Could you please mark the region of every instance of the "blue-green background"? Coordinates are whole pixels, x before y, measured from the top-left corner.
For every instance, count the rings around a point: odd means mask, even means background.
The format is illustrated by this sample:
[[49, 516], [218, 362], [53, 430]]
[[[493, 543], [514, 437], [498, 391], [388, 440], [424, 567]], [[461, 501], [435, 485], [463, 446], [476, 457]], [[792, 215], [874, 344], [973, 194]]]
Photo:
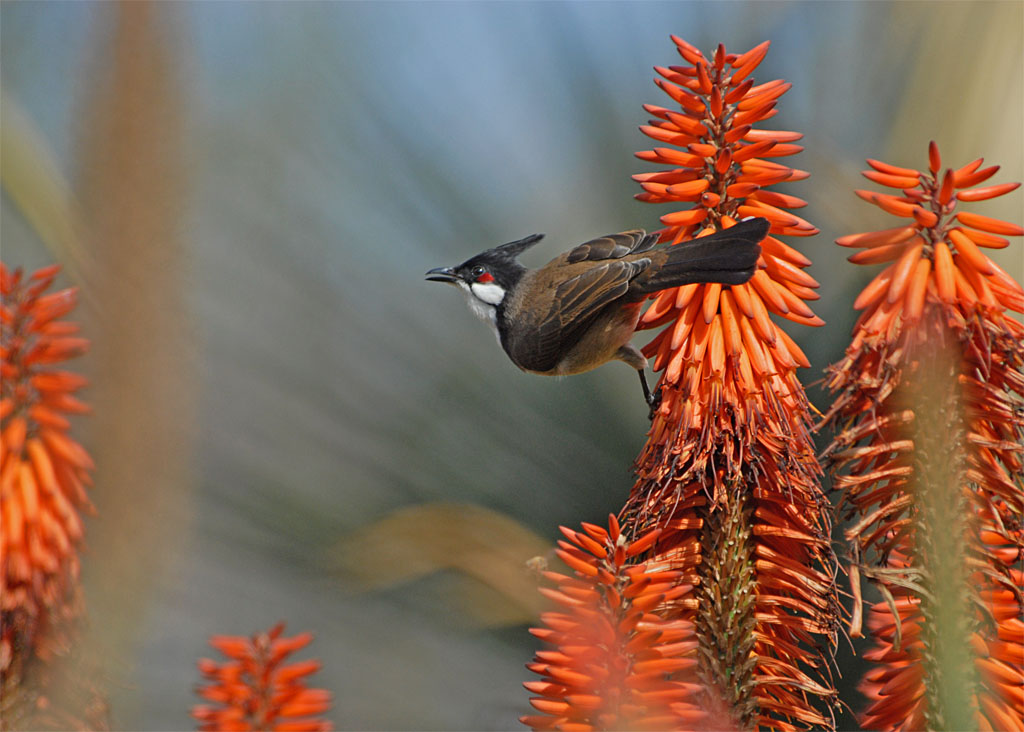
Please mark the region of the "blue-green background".
[[[549, 237], [525, 258], [534, 265], [584, 238], [633, 227], [656, 228], [665, 208], [636, 202], [631, 174], [653, 169], [632, 154], [653, 144], [636, 129], [648, 119], [640, 105], [669, 101], [651, 82], [652, 66], [678, 63], [669, 34], [678, 34], [710, 53], [718, 42], [739, 53], [768, 38], [773, 46], [755, 77], [793, 82], [766, 128], [802, 130], [807, 151], [790, 161], [813, 176], [783, 189], [810, 202], [800, 213], [823, 231], [817, 237], [790, 241], [815, 261], [809, 271], [822, 285], [816, 309], [828, 326], [790, 329], [814, 363], [802, 376], [810, 384], [841, 354], [854, 318], [850, 303], [875, 268], [854, 267], [831, 241], [838, 235], [893, 225], [890, 218], [853, 196], [865, 156], [923, 169], [930, 138], [955, 167], [980, 156], [1004, 166], [993, 183], [1022, 179], [1022, 34], [1024, 7], [1020, 3], [750, 2], [692, 3], [209, 3], [160, 4], [159, 30], [172, 51], [185, 124], [181, 294], [189, 324], [187, 361], [194, 372], [187, 484], [159, 487], [188, 496], [159, 521], [169, 531], [133, 539], [146, 563], [145, 583], [129, 572], [122, 583], [139, 588], [133, 611], [91, 618], [121, 655], [106, 658], [117, 729], [188, 729], [198, 659], [213, 633], [246, 634], [280, 620], [318, 635], [308, 654], [325, 663], [314, 682], [333, 691], [336, 706], [329, 716], [340, 729], [514, 729], [528, 707], [522, 683], [535, 643], [522, 624], [487, 628], [460, 604], [461, 574], [443, 571], [368, 593], [358, 591], [338, 568], [338, 541], [399, 508], [439, 501], [475, 503], [511, 517], [553, 543], [557, 525], [593, 521], [620, 507], [631, 485], [629, 466], [643, 443], [647, 423], [633, 372], [617, 364], [563, 381], [518, 373], [454, 293], [422, 280], [423, 271], [536, 231]], [[3, 90], [40, 130], [73, 194], [82, 183], [82, 110], [90, 104], [94, 64], [104, 64], [114, 4], [41, 2], [0, 5]], [[39, 266], [53, 259], [5, 191], [2, 212], [3, 259], [10, 265]], [[858, 709], [856, 660], [840, 641], [843, 699]], [[972, 209], [1020, 222], [1022, 193]], [[104, 473], [98, 472], [91, 532], [131, 530], [104, 525]], [[996, 259], [1018, 279], [1024, 271], [1022, 246], [1017, 240]], [[85, 552], [86, 587], [104, 573], [103, 557]], [[83, 442], [103, 440], [82, 420]], [[137, 510], [145, 511], [147, 485], [140, 481]], [[849, 713], [840, 728], [857, 728]]]

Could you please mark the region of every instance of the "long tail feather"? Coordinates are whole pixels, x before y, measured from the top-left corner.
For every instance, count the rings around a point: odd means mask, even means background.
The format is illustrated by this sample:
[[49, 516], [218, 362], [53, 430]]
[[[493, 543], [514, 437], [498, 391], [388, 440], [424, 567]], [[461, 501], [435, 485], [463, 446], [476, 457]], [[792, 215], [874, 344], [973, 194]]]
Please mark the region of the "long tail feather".
[[755, 218], [742, 221], [732, 228], [665, 249], [666, 257], [661, 266], [653, 267], [634, 281], [630, 290], [638, 294], [648, 294], [672, 287], [698, 282], [716, 282], [733, 285], [744, 283], [754, 275], [760, 253], [760, 243], [767, 234], [770, 224], [765, 218]]

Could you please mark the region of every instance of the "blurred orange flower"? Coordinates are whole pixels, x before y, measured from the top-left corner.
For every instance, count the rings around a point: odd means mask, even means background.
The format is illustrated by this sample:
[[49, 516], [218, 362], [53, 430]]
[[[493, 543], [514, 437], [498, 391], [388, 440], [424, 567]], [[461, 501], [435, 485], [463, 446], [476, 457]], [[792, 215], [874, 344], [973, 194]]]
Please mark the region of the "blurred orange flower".
[[716, 727], [833, 728], [830, 711], [822, 711], [813, 698], [835, 699], [830, 673], [838, 616], [830, 538], [830, 508], [819, 486], [820, 472], [810, 434], [809, 406], [795, 369], [810, 365], [797, 344], [771, 319], [771, 313], [804, 326], [823, 324], [806, 303], [817, 298], [818, 283], [804, 271], [811, 261], [778, 237], [816, 235], [817, 228], [788, 210], [807, 205], [801, 198], [769, 189], [778, 183], [804, 180], [809, 174], [775, 160], [801, 151], [799, 132], [763, 130], [756, 126], [775, 115], [777, 100], [792, 86], [781, 79], [755, 85], [752, 75], [769, 50], [767, 41], [742, 54], [730, 54], [720, 44], [710, 59], [683, 39], [672, 38], [686, 65], [656, 68], [658, 85], [679, 107], [675, 110], [649, 104], [644, 108], [656, 118], [641, 130], [666, 146], [639, 153], [637, 157], [672, 169], [633, 176], [645, 190], [636, 197], [648, 202], [690, 205], [662, 216], [662, 239], [677, 244], [732, 226], [746, 216], [764, 217], [772, 223], [755, 276], [745, 285], [694, 284], [660, 292], [640, 321], [642, 329], [665, 326], [644, 350], [661, 375], [662, 401], [637, 464], [638, 479], [621, 516], [631, 535], [663, 529], [649, 560], [683, 573], [683, 581], [693, 586], [686, 596], [663, 610], [670, 619], [692, 623], [698, 648], [697, 676], [704, 691], [698, 697]]
[[56, 266], [45, 267], [26, 278], [20, 269], [12, 271], [0, 262], [0, 436], [0, 509], [2, 520], [0, 535], [0, 610], [3, 630], [0, 639], [0, 672], [5, 676], [29, 654], [45, 658], [52, 653], [47, 644], [60, 642], [51, 634], [44, 639], [41, 629], [79, 614], [77, 546], [84, 535], [80, 510], [93, 510], [86, 493], [93, 464], [87, 452], [67, 434], [71, 424], [66, 416], [89, 412], [89, 408], [73, 395], [87, 383], [83, 377], [59, 368], [64, 362], [85, 352], [89, 343], [78, 335], [78, 325], [61, 319], [77, 304], [74, 288], [46, 294], [60, 269]]
[[862, 198], [908, 221], [898, 227], [840, 237], [837, 244], [863, 249], [849, 258], [860, 264], [890, 263], [860, 294], [854, 306], [862, 311], [844, 359], [829, 368], [828, 386], [839, 395], [825, 420], [840, 432], [827, 451], [850, 521], [851, 578], [856, 602], [850, 634], [861, 634], [859, 576], [871, 579], [886, 599], [872, 606], [866, 623], [877, 644], [865, 657], [878, 665], [864, 677], [861, 688], [871, 701], [862, 721], [866, 728], [892, 730], [970, 726], [982, 730], [1024, 730], [1024, 627], [1021, 602], [1024, 501], [1024, 410], [1024, 327], [1005, 311], [1024, 312], [1024, 289], [981, 251], [1008, 246], [1006, 237], [1024, 234], [1021, 226], [956, 208], [960, 202], [982, 201], [1017, 189], [1018, 183], [978, 186], [998, 171], [998, 166], [982, 168], [981, 158], [958, 169], [942, 169], [938, 147], [931, 143], [927, 172], [870, 160], [866, 178], [899, 191], [899, 195], [857, 190]]
[[282, 637], [285, 623], [279, 623], [268, 631], [255, 634], [249, 638], [237, 636], [213, 636], [209, 643], [231, 660], [222, 663], [209, 659], [201, 659], [197, 664], [206, 682], [197, 688], [197, 693], [212, 704], [196, 705], [192, 710], [192, 716], [199, 720], [199, 730], [234, 732], [252, 731], [281, 732], [317, 732], [333, 729], [330, 722], [318, 717], [331, 707], [331, 695], [326, 690], [307, 688], [305, 679], [322, 667], [318, 660], [310, 660], [284, 664], [286, 658], [312, 641], [312, 633], [304, 633], [288, 638]]
[[608, 530], [584, 522], [582, 531], [560, 528], [569, 541], [559, 541], [558, 555], [574, 572], [573, 576], [547, 571], [542, 574], [556, 585], [541, 590], [560, 610], [541, 614], [543, 626], [530, 631], [553, 649], [540, 651], [528, 668], [544, 678], [523, 685], [535, 694], [530, 703], [542, 714], [522, 717], [521, 722], [537, 730], [679, 729], [703, 726], [708, 715], [694, 702], [697, 685], [676, 678], [697, 665], [697, 644], [693, 637], [693, 624], [683, 620], [662, 618], [659, 610], [690, 592], [692, 587], [681, 583], [682, 572], [655, 567], [636, 558], [651, 548], [660, 531], [655, 530], [631, 543], [624, 536], [614, 515], [610, 517]]

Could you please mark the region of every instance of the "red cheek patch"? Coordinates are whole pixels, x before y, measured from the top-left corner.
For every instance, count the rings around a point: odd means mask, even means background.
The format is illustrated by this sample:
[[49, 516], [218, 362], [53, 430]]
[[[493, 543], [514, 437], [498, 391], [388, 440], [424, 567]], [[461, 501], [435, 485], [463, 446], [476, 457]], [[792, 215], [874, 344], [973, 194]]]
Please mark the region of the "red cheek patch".
[[488, 283], [493, 282], [495, 278], [488, 272], [486, 272], [478, 277], [477, 276], [476, 282], [481, 283]]

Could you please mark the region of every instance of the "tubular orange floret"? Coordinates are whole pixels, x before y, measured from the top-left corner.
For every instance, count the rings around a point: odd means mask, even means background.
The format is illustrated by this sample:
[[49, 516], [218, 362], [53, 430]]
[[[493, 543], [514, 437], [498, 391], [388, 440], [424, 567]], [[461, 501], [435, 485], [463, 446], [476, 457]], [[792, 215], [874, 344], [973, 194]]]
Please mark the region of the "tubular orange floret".
[[611, 515], [608, 530], [584, 523], [582, 533], [561, 527], [569, 542], [562, 541], [558, 554], [574, 571], [570, 576], [551, 571], [544, 574], [558, 588], [547, 592], [558, 608], [541, 616], [544, 627], [530, 630], [554, 650], [538, 652], [529, 668], [543, 678], [523, 685], [535, 695], [530, 702], [539, 713], [522, 717], [520, 721], [534, 729], [573, 729], [577, 730], [699, 728], [707, 714], [696, 704], [696, 678], [691, 671], [697, 663], [693, 624], [679, 619], [666, 619], [660, 609], [686, 600], [694, 589], [685, 580], [683, 572], [635, 559], [656, 542], [661, 531], [655, 530], [629, 542]]
[[671, 605], [666, 616], [692, 622], [701, 650], [695, 671], [705, 689], [697, 700], [706, 709], [720, 711], [715, 723], [793, 729], [833, 727], [830, 713], [820, 711], [814, 698], [834, 699], [829, 669], [837, 615], [828, 505], [819, 486], [820, 473], [810, 437], [809, 405], [794, 371], [808, 361], [797, 344], [770, 317], [771, 313], [804, 325], [822, 325], [806, 302], [816, 299], [817, 282], [804, 271], [811, 261], [781, 240], [785, 236], [811, 236], [819, 230], [789, 211], [807, 205], [801, 198], [769, 190], [774, 184], [806, 179], [807, 173], [777, 161], [800, 151], [800, 133], [758, 129], [791, 85], [781, 79], [758, 84], [751, 76], [768, 51], [768, 41], [741, 55], [728, 54], [722, 46], [711, 63], [681, 39], [673, 39], [689, 66], [671, 67], [655, 82], [680, 108], [646, 107], [657, 119], [642, 131], [663, 146], [636, 155], [672, 169], [638, 176], [640, 182], [665, 184], [655, 193], [649, 187], [639, 197], [650, 202], [676, 204], [676, 210], [662, 216], [661, 240], [674, 245], [733, 226], [745, 216], [765, 217], [771, 225], [754, 279], [745, 285], [691, 285], [658, 294], [641, 321], [641, 328], [665, 327], [643, 350], [661, 374], [662, 401], [637, 464], [638, 480], [622, 515], [633, 531], [666, 530], [649, 555], [696, 583], [693, 602]]
[[0, 673], [4, 678], [31, 654], [41, 628], [54, 626], [53, 620], [70, 618], [78, 614], [77, 579], [79, 568], [77, 547], [82, 535], [79, 511], [93, 509], [82, 487], [90, 483], [91, 460], [83, 448], [66, 434], [71, 424], [64, 416], [88, 411], [88, 407], [72, 396], [86, 384], [84, 378], [60, 368], [64, 362], [85, 352], [89, 342], [75, 336], [77, 325], [60, 319], [74, 308], [77, 292], [70, 288], [46, 295], [60, 269], [53, 265], [26, 277], [21, 269], [11, 270], [0, 261], [0, 405], [0, 514], [4, 518], [0, 537], [0, 613], [3, 629], [0, 638]]
[[210, 703], [194, 706], [190, 714], [199, 721], [199, 730], [221, 730], [281, 732], [319, 732], [333, 729], [331, 723], [320, 716], [331, 708], [331, 694], [324, 690], [307, 688], [308, 677], [322, 668], [318, 659], [284, 664], [286, 658], [312, 641], [312, 634], [305, 633], [289, 638], [282, 637], [284, 626], [283, 621], [267, 631], [254, 634], [250, 637], [232, 636], [212, 636], [209, 644], [229, 658], [226, 663], [202, 658], [197, 665], [206, 683], [197, 687], [197, 694]]
[[[957, 170], [942, 170], [937, 146], [929, 145], [929, 169], [919, 172], [870, 160], [866, 178], [885, 184], [875, 173], [918, 179], [918, 183], [902, 192], [932, 217], [907, 215], [910, 237], [894, 229], [841, 237], [837, 243], [880, 253], [850, 259], [869, 263], [885, 261], [890, 247], [902, 247], [899, 258], [868, 285], [854, 306], [864, 310], [844, 359], [828, 369], [827, 385], [839, 395], [824, 421], [839, 431], [826, 452], [851, 523], [847, 536], [857, 573], [882, 587], [893, 602], [873, 605], [867, 621], [876, 645], [865, 657], [878, 665], [863, 678], [861, 688], [870, 701], [861, 721], [866, 728], [889, 730], [948, 726], [953, 716], [973, 710], [974, 717], [957, 719], [981, 729], [1004, 729], [1024, 712], [1024, 660], [1018, 644], [1004, 649], [1001, 639], [1019, 637], [1022, 527], [1024, 516], [1024, 470], [1020, 445], [1024, 442], [1024, 327], [1005, 313], [1024, 309], [1024, 290], [977, 247], [1006, 245], [996, 233], [1019, 237], [1024, 231], [1017, 225], [956, 209], [961, 202], [985, 199], [1017, 189], [1016, 183], [989, 186], [972, 195], [971, 188], [988, 179], [999, 167], [980, 169], [980, 159]], [[960, 582], [951, 594], [974, 599], [957, 609], [975, 625], [942, 649], [942, 618], [930, 603], [952, 582]], [[937, 656], [955, 657], [956, 653], [974, 653], [976, 671], [958, 664], [967, 681], [960, 704], [942, 697], [945, 671]]]

